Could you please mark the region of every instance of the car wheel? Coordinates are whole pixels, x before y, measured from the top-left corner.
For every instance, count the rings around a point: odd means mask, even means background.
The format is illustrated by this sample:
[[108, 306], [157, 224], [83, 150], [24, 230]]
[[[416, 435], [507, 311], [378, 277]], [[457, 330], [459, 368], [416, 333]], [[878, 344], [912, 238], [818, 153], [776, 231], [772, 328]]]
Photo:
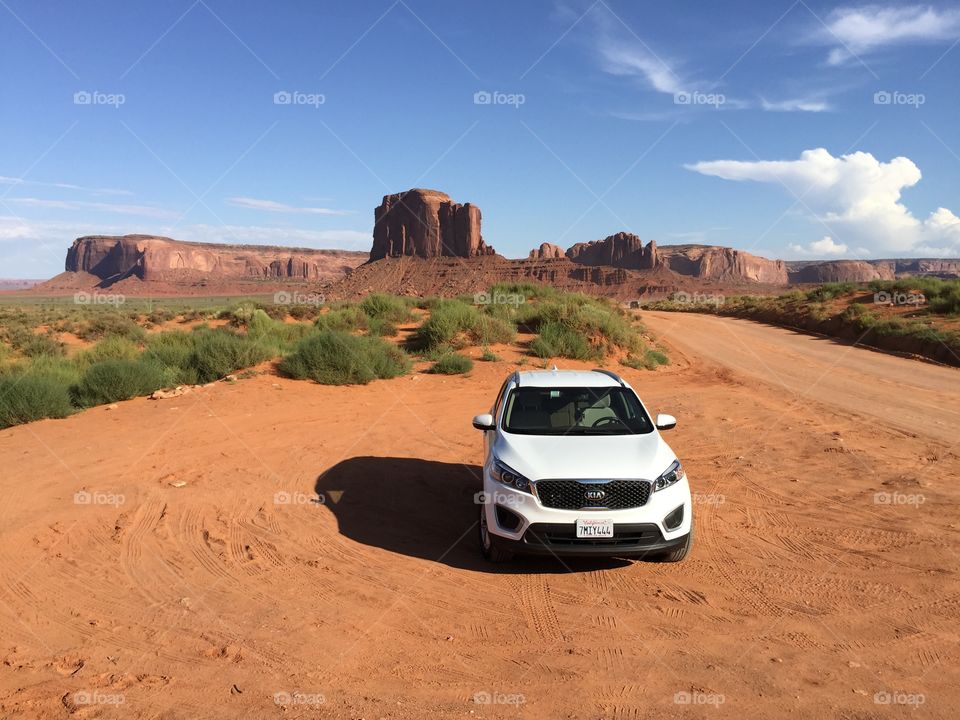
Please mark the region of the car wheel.
[[479, 524], [481, 550], [484, 558], [491, 562], [496, 563], [508, 562], [513, 559], [513, 553], [500, 549], [493, 544], [488, 528], [485, 509], [485, 505], [481, 504]]
[[658, 562], [679, 562], [685, 559], [692, 548], [694, 534], [693, 527], [691, 524], [691, 529], [686, 538], [684, 544], [671, 551], [656, 556], [652, 559]]

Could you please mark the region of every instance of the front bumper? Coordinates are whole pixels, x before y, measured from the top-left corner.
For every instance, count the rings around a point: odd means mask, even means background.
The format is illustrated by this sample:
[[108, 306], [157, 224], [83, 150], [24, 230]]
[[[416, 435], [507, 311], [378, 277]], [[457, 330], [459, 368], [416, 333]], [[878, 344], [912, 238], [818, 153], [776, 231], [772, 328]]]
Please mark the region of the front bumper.
[[499, 548], [518, 554], [594, 557], [598, 556], [637, 557], [660, 554], [681, 546], [687, 541], [687, 533], [667, 540], [663, 537], [658, 526], [653, 524], [614, 524], [614, 538], [594, 539], [575, 538], [575, 524], [549, 524], [541, 523], [529, 525], [520, 539], [513, 540], [491, 533], [491, 542]]
[[[597, 509], [568, 510], [545, 507], [535, 495], [520, 492], [504, 486], [485, 473], [484, 510], [491, 542], [502, 549], [521, 554], [568, 556], [598, 556], [639, 557], [666, 552], [683, 545], [692, 529], [692, 502], [687, 477], [668, 488], [651, 494], [644, 506], [619, 510]], [[576, 523], [577, 519], [610, 519], [614, 526], [614, 538], [576, 538]], [[683, 521], [676, 527], [667, 529], [663, 520], [680, 506], [683, 506]], [[514, 522], [504, 523], [502, 517], [510, 517]], [[510, 513], [497, 512], [497, 506]]]

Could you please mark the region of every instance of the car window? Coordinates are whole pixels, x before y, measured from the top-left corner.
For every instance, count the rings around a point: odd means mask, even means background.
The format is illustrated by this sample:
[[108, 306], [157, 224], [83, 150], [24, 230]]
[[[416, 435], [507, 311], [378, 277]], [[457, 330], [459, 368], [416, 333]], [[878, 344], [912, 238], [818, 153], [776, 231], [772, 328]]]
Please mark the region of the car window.
[[609, 388], [569, 387], [560, 388], [523, 387], [512, 390], [508, 397], [501, 427], [506, 432], [522, 434], [567, 435], [614, 435], [650, 433], [653, 429], [653, 424], [634, 393], [628, 389], [620, 387]]

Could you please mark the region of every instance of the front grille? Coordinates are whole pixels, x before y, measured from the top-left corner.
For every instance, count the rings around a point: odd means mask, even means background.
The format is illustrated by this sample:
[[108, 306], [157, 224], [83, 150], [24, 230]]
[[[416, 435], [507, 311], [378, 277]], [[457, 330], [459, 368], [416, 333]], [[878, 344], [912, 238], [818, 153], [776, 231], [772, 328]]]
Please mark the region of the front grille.
[[[545, 507], [557, 509], [576, 510], [585, 508], [624, 509], [640, 507], [646, 504], [650, 496], [651, 484], [644, 480], [611, 480], [607, 482], [594, 482], [588, 483], [575, 480], [540, 480], [535, 483], [538, 497]], [[591, 493], [603, 493], [598, 498]]]
[[526, 544], [561, 548], [573, 546], [591, 546], [606, 547], [629, 546], [645, 546], [656, 545], [664, 540], [656, 524], [614, 524], [614, 538], [576, 538], [576, 525], [569, 523], [564, 524], [542, 523], [535, 523], [528, 528], [523, 539]]

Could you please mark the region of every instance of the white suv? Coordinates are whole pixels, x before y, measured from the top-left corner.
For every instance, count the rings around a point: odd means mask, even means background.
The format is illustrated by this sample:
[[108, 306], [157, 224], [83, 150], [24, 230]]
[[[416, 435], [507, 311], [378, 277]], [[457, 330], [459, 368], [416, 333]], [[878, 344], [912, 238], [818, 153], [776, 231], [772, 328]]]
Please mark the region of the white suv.
[[691, 548], [693, 537], [691, 493], [682, 465], [658, 432], [676, 426], [674, 417], [660, 413], [654, 422], [630, 385], [610, 371], [549, 371], [515, 372], [504, 381], [491, 412], [474, 417], [473, 425], [484, 432], [483, 492], [480, 496], [480, 540], [484, 556], [495, 563], [510, 560], [515, 553], [544, 555], [641, 557], [674, 562], [684, 559]]

